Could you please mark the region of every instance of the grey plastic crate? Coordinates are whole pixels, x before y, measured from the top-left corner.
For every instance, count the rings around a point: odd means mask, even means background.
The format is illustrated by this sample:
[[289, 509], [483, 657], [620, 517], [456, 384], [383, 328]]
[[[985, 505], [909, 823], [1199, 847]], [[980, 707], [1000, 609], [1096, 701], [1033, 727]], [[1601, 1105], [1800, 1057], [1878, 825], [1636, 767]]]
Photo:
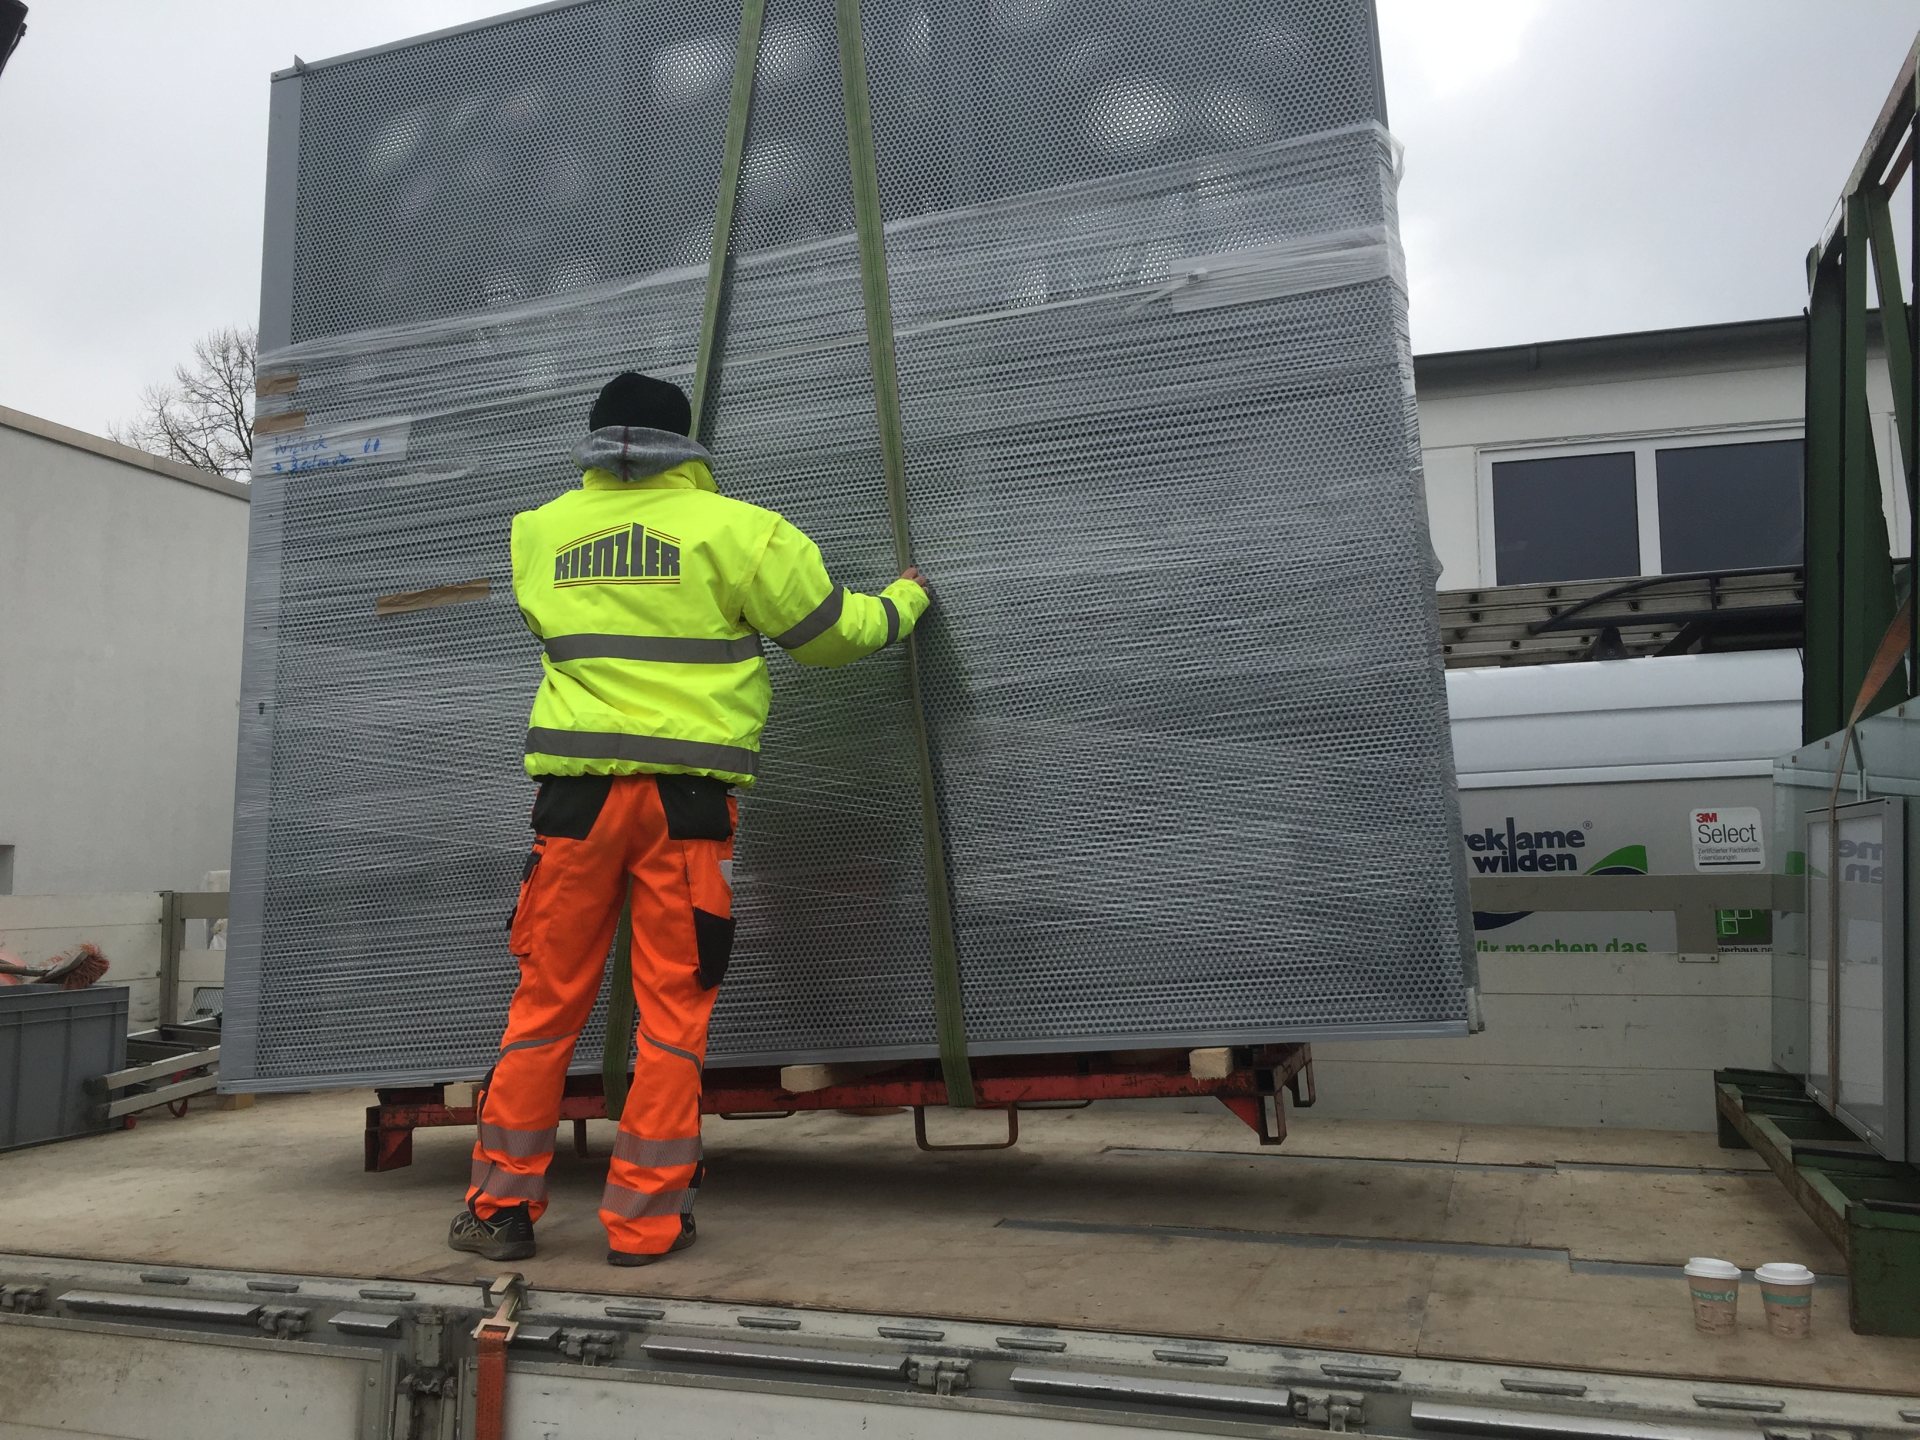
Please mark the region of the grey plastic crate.
[[126, 1067], [129, 992], [122, 986], [66, 991], [40, 986], [0, 987], [0, 1151], [107, 1129], [104, 1108], [87, 1089], [87, 1081]]

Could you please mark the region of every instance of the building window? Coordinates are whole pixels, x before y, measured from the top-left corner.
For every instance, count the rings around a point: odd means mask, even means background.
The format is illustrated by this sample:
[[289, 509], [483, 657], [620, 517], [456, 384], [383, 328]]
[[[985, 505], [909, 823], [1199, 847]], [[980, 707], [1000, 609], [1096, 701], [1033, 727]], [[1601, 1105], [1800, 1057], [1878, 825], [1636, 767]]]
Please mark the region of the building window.
[[1635, 575], [1641, 573], [1634, 453], [1627, 451], [1495, 462], [1492, 472], [1496, 564], [1499, 584], [1522, 584]]
[[1662, 571], [1668, 573], [1746, 568], [1788, 567], [1800, 564], [1804, 555], [1802, 491], [1805, 443], [1799, 439], [1761, 443], [1705, 445], [1660, 449], [1655, 453]]
[[1674, 436], [1483, 455], [1482, 533], [1492, 554], [1495, 585], [1538, 584], [1708, 571], [1791, 567], [1802, 563], [1804, 442], [1798, 435], [1774, 431], [1730, 435]]

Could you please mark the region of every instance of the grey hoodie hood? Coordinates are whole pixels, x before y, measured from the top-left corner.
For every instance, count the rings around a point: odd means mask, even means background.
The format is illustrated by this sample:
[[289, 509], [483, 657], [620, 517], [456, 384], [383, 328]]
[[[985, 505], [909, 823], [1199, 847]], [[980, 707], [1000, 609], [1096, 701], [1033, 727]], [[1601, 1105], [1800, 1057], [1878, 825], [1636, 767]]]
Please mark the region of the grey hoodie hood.
[[[684, 436], [663, 430], [637, 427], [609, 426], [593, 431], [573, 448], [572, 454], [583, 470], [596, 469], [610, 472], [624, 480], [637, 480], [659, 474], [689, 461], [699, 461], [711, 468], [713, 457], [708, 450]], [[704, 489], [715, 489], [710, 479]]]

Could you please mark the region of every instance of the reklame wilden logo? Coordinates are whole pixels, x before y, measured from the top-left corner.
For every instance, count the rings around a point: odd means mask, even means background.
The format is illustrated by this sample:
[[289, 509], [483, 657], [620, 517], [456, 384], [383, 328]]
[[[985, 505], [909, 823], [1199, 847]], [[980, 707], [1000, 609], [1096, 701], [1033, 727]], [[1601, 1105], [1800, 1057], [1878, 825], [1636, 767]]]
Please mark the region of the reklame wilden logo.
[[1463, 838], [1475, 870], [1482, 874], [1578, 872], [1588, 839], [1588, 828], [1584, 826], [1565, 830], [1521, 830], [1515, 817], [1506, 817], [1503, 830], [1492, 827], [1464, 834]]

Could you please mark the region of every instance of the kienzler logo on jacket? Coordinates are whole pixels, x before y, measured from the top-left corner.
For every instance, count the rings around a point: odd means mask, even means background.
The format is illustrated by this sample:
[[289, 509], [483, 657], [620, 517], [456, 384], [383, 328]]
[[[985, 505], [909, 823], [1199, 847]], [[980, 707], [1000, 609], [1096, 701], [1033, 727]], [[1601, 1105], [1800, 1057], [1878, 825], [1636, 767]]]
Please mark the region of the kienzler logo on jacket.
[[555, 557], [553, 585], [558, 588], [595, 584], [679, 584], [681, 539], [634, 523], [600, 530], [563, 543]]

